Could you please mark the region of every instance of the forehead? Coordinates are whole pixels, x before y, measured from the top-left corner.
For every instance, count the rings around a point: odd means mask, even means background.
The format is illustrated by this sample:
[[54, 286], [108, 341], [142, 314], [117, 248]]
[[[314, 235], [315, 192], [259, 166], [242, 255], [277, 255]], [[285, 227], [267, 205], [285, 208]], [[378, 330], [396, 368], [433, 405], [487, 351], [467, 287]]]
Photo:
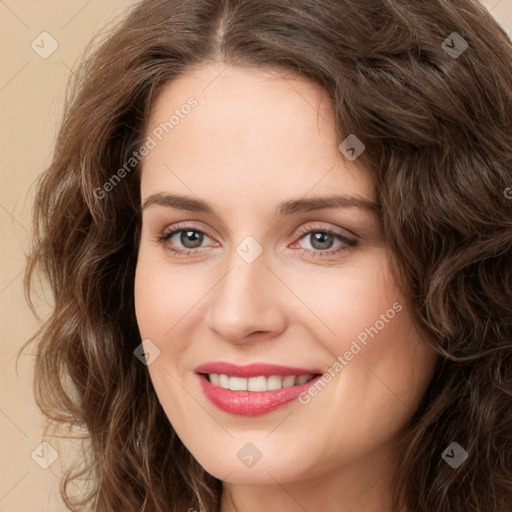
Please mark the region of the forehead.
[[369, 198], [373, 197], [373, 184], [367, 172], [355, 162], [346, 161], [339, 152], [332, 102], [325, 91], [318, 85], [304, 78], [277, 70], [232, 67], [224, 64], [210, 63], [193, 68], [166, 85], [153, 103], [146, 136], [159, 130], [162, 138], [144, 159], [142, 167], [142, 192], [162, 185], [211, 197], [225, 192], [225, 185], [229, 183], [232, 197], [251, 198], [251, 191], [262, 193], [269, 199], [282, 200], [283, 193], [288, 187], [292, 195], [305, 194], [314, 189], [314, 193], [354, 193]]

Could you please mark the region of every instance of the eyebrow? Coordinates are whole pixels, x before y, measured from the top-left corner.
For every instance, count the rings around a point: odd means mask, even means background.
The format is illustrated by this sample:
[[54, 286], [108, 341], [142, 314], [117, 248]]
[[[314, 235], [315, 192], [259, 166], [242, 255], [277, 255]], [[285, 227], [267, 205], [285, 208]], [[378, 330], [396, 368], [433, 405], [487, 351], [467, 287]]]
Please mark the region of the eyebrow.
[[[378, 217], [380, 213], [380, 208], [378, 204], [360, 196], [346, 195], [330, 195], [317, 197], [294, 199], [288, 200], [281, 203], [276, 210], [276, 214], [280, 217], [294, 213], [313, 211], [328, 208], [342, 208], [355, 207], [366, 211]], [[191, 197], [177, 194], [157, 193], [149, 196], [143, 203], [142, 208], [143, 210], [151, 206], [155, 205], [196, 212], [202, 212], [211, 214], [215, 214], [215, 210], [210, 204], [205, 201]]]

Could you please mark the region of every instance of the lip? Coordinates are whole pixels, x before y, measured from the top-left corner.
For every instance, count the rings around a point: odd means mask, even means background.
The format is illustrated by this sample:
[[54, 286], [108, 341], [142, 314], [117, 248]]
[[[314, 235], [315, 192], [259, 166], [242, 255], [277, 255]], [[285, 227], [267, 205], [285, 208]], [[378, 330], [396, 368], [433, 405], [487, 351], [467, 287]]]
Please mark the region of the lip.
[[[241, 366], [223, 362], [215, 362], [201, 365], [195, 369], [195, 376], [198, 380], [203, 392], [208, 400], [221, 410], [231, 414], [245, 416], [256, 416], [269, 413], [295, 400], [321, 377], [323, 372], [315, 369], [296, 368], [262, 363], [254, 363], [249, 365]], [[280, 376], [318, 374], [314, 378], [304, 384], [280, 389], [257, 392], [240, 390], [234, 391], [214, 385], [205, 378], [205, 374], [209, 373], [225, 374], [230, 376], [250, 378], [250, 377], [279, 375]]]
[[221, 374], [238, 377], [243, 377], [247, 378], [261, 376], [269, 377], [274, 375], [279, 376], [322, 374], [322, 370], [317, 369], [293, 367], [269, 364], [265, 363], [254, 363], [247, 365], [241, 366], [234, 364], [220, 361], [203, 364], [193, 370], [197, 373], [212, 373]]

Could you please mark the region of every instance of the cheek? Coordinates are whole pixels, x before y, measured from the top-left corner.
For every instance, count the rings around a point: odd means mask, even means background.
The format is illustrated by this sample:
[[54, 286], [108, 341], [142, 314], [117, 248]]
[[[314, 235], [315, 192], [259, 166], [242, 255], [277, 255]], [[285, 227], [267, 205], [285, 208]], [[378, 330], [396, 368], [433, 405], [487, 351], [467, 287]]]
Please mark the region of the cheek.
[[173, 336], [173, 331], [180, 320], [185, 318], [187, 314], [200, 299], [201, 285], [198, 275], [196, 279], [192, 273], [178, 267], [171, 270], [163, 258], [154, 258], [156, 251], [141, 247], [136, 268], [135, 281], [135, 307], [137, 321], [142, 338], [161, 340]]
[[[350, 349], [353, 340], [359, 340], [361, 347], [377, 333], [389, 332], [390, 327], [401, 314], [397, 310], [402, 308], [399, 291], [391, 275], [384, 250], [369, 251], [355, 264], [349, 264], [331, 269], [327, 272], [317, 271], [310, 275], [296, 276], [294, 290], [299, 298], [303, 298], [310, 311], [303, 320], [296, 317], [295, 321], [308, 324], [315, 330], [314, 337], [321, 340], [332, 354], [339, 355]], [[304, 322], [305, 318], [311, 318], [311, 322]]]
[[138, 259], [135, 277], [135, 304], [136, 316], [141, 338], [151, 340], [160, 350], [159, 356], [147, 368], [156, 393], [170, 421], [175, 428], [185, 428], [182, 422], [186, 422], [186, 428], [193, 430], [195, 427], [185, 420], [190, 416], [187, 410], [191, 405], [189, 397], [178, 382], [182, 377], [177, 369], [188, 348], [188, 339], [183, 329], [188, 318], [187, 313], [197, 301], [197, 291], [190, 281], [190, 276], [185, 272], [173, 271], [171, 281], [169, 267], [157, 261], [153, 256], [154, 251], [146, 250], [142, 245]]
[[[387, 416], [391, 419], [390, 410], [414, 410], [424, 392], [432, 375], [437, 354], [422, 340], [414, 326], [407, 301], [397, 286], [384, 254], [375, 252], [370, 258], [356, 266], [348, 266], [336, 273], [336, 280], [323, 276], [317, 276], [312, 280], [303, 279], [297, 282], [298, 292], [307, 297], [307, 304], [317, 316], [318, 321], [311, 315], [312, 320], [309, 325], [328, 353], [330, 373], [335, 383], [331, 388], [337, 402], [345, 405], [352, 403], [355, 408], [360, 408], [363, 400], [367, 408], [366, 414], [375, 420], [374, 425]], [[305, 295], [311, 281], [315, 286], [315, 292]]]

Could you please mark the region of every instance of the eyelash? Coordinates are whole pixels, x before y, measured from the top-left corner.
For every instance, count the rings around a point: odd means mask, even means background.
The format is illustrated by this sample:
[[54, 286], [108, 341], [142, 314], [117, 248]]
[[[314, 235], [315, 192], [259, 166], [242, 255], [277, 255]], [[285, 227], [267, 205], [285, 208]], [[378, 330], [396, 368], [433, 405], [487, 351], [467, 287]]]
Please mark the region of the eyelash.
[[[336, 249], [324, 250], [326, 251], [300, 248], [296, 249], [302, 254], [311, 255], [314, 257], [328, 257], [357, 246], [359, 244], [358, 240], [349, 238], [339, 233], [329, 229], [311, 225], [307, 225], [296, 234], [298, 238], [296, 243], [304, 238], [308, 235], [314, 233], [324, 233], [333, 236], [344, 244]], [[160, 234], [157, 239], [159, 243], [166, 245], [166, 249], [180, 257], [192, 256], [195, 257], [196, 253], [202, 250], [208, 251], [212, 248], [177, 249], [171, 246], [167, 243], [172, 236], [183, 231], [193, 231], [197, 233], [201, 233], [211, 238], [207, 233], [190, 225], [182, 224], [178, 224]]]

